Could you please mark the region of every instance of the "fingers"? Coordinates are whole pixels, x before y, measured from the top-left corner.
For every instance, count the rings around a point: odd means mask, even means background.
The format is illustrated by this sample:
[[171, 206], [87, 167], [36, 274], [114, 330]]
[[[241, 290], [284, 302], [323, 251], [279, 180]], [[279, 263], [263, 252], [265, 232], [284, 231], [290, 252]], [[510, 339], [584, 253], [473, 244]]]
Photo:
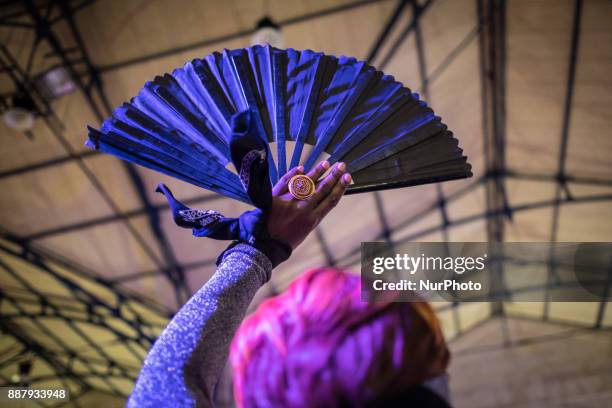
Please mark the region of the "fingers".
[[339, 182], [335, 183], [330, 193], [326, 196], [324, 198], [315, 209], [315, 213], [317, 218], [321, 219], [335, 207], [341, 199], [352, 180], [351, 175], [347, 173], [343, 175]]
[[304, 170], [304, 167], [300, 165], [291, 169], [281, 177], [274, 187], [272, 193], [276, 196], [284, 194], [288, 192], [288, 183], [290, 179], [294, 176], [298, 174], [302, 174]]
[[330, 168], [330, 163], [326, 160], [324, 160], [312, 168], [307, 174], [308, 178], [309, 177], [316, 183], [319, 178]]
[[346, 164], [339, 161], [333, 168], [330, 172], [317, 186], [314, 195], [308, 200], [311, 207], [315, 207], [329, 194], [345, 172], [346, 170]]

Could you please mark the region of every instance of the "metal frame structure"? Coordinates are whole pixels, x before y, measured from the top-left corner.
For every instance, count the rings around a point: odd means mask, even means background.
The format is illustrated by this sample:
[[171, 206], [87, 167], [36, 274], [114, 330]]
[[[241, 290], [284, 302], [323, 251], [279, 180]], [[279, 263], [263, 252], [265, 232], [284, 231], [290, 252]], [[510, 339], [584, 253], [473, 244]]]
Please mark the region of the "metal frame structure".
[[[65, 156], [0, 172], [0, 180], [70, 162], [76, 163], [113, 211], [113, 215], [39, 231], [28, 236], [19, 236], [13, 232], [1, 231], [0, 252], [27, 264], [62, 283], [74, 296], [74, 302], [94, 305], [75, 317], [56, 304], [57, 299], [34, 290], [29, 294], [13, 294], [7, 289], [0, 290], [0, 304], [9, 303], [17, 311], [11, 315], [1, 315], [0, 329], [17, 340], [21, 348], [4, 359], [5, 350], [0, 350], [0, 366], [13, 363], [27, 350], [54, 368], [61, 381], [73, 380], [81, 393], [96, 387], [88, 380], [92, 376], [107, 382], [115, 378], [135, 379], [138, 367], [125, 367], [100, 349], [99, 363], [108, 368], [104, 374], [92, 368], [82, 374], [71, 368], [76, 360], [86, 365], [92, 362], [57, 339], [53, 350], [24, 333], [19, 327], [18, 318], [28, 318], [38, 326], [41, 319], [52, 317], [61, 320], [78, 332], [75, 322], [82, 321], [96, 324], [114, 332], [119, 340], [145, 353], [159, 327], [147, 327], [148, 323], [136, 313], [129, 317], [123, 313], [124, 306], [135, 302], [167, 319], [169, 311], [157, 309], [145, 300], [124, 291], [121, 286], [126, 281], [162, 274], [172, 285], [179, 306], [191, 295], [183, 274], [186, 268], [212, 264], [212, 260], [183, 265], [178, 262], [160, 225], [159, 212], [168, 208], [166, 204], [154, 205], [149, 200], [138, 172], [132, 165], [125, 163], [125, 169], [142, 205], [140, 209], [123, 212], [83, 161], [97, 152], [78, 153], [72, 148], [63, 134], [63, 125], [51, 107], [32, 85], [32, 61], [40, 43], [46, 42], [60, 62], [69, 72], [99, 121], [110, 114], [111, 107], [104, 89], [103, 73], [252, 34], [255, 30], [245, 30], [133, 58], [106, 66], [96, 66], [92, 63], [75, 21], [77, 12], [94, 1], [50, 0], [46, 2], [27, 0], [24, 6], [0, 16], [0, 25], [37, 31], [26, 68], [20, 67], [5, 46], [0, 46], [0, 74], [8, 75], [18, 89], [26, 89], [37, 103], [42, 118], [66, 152]], [[489, 242], [504, 242], [504, 225], [516, 213], [546, 207], [554, 208], [550, 240], [556, 242], [560, 206], [587, 202], [612, 201], [612, 194], [600, 194], [583, 197], [572, 196], [569, 183], [612, 187], [612, 180], [571, 176], [565, 170], [580, 33], [582, 0], [575, 0], [575, 6], [566, 94], [562, 122], [561, 146], [556, 174], [525, 173], [508, 168], [505, 158], [506, 126], [505, 89], [506, 83], [505, 0], [474, 0], [478, 18], [474, 27], [436, 67], [428, 72], [420, 23], [421, 19], [435, 4], [435, 0], [397, 0], [397, 4], [368, 53], [367, 61], [378, 61], [378, 68], [384, 69], [404, 42], [414, 33], [421, 84], [419, 91], [430, 101], [429, 87], [466, 48], [478, 39], [483, 112], [485, 174], [447, 196], [438, 185], [436, 202], [395, 226], [398, 230], [416, 222], [423, 217], [438, 211], [442, 220], [440, 224], [417, 231], [399, 240], [394, 240], [380, 194], [373, 193], [380, 227], [377, 238], [394, 244], [418, 239], [434, 232], [441, 232], [445, 240], [449, 240], [449, 228], [486, 219]], [[38, 248], [36, 240], [116, 222], [123, 223], [156, 266], [155, 270], [135, 272], [111, 281], [95, 278], [93, 273]], [[555, 199], [513, 206], [508, 201], [504, 182], [511, 179], [556, 183]], [[447, 212], [448, 204], [483, 185], [486, 192], [486, 209], [484, 213], [452, 219]], [[280, 27], [311, 20], [386, 0], [359, 0], [344, 5], [278, 22]], [[356, 247], [340, 258], [334, 256], [320, 228], [315, 234], [329, 265], [348, 265], [358, 259], [360, 248]], [[161, 256], [144, 240], [132, 223], [135, 216], [147, 216]], [[115, 304], [97, 298], [79, 283], [81, 279], [116, 293]], [[54, 34], [53, 27], [60, 21], [67, 22], [75, 47], [68, 47]], [[112, 318], [123, 320], [139, 334], [131, 337], [112, 328], [106, 321]], [[0, 270], [28, 286], [6, 262], [0, 262]], [[191, 206], [219, 198], [208, 194], [185, 201]], [[595, 327], [601, 328], [606, 304], [604, 299], [601, 303]], [[492, 311], [494, 315], [504, 315], [503, 304], [495, 301]], [[550, 283], [554, 277], [554, 254], [550, 253], [549, 267]], [[399, 23], [404, 13], [411, 13], [409, 22], [400, 28]], [[54, 265], [59, 265], [75, 274], [73, 277], [60, 273]], [[96, 349], [100, 348], [81, 330], [80, 335]], [[498, 273], [502, 290], [504, 271], [500, 263]], [[39, 312], [31, 313], [23, 304], [35, 305]], [[460, 326], [459, 315], [455, 312], [454, 317], [458, 334]], [[399, 33], [390, 44], [393, 31]]]
[[[57, 380], [70, 392], [72, 401], [78, 406], [78, 396], [96, 388], [94, 379], [102, 382], [115, 394], [125, 396], [114, 381], [135, 381], [140, 366], [119, 360], [104, 348], [119, 342], [136, 361], [140, 361], [146, 354], [170, 313], [149, 300], [117, 288], [113, 283], [94, 276], [91, 271], [84, 270], [77, 265], [48, 253], [3, 230], [0, 240], [0, 252], [5, 260], [0, 260], [0, 272], [10, 277], [17, 286], [0, 288], [0, 307], [2, 311], [0, 330], [3, 336], [10, 336], [15, 339], [19, 347], [4, 354], [0, 367], [37, 358], [43, 361], [54, 373], [27, 378], [26, 384], [36, 384], [51, 380]], [[15, 265], [25, 264], [61, 286], [71, 296], [63, 296], [38, 290], [26, 276], [18, 271]], [[114, 340], [102, 343], [88, 334], [86, 328], [91, 326], [108, 331]], [[65, 340], [68, 336], [79, 339], [91, 351], [84, 353], [81, 347], [75, 347]], [[24, 320], [29, 322], [28, 326], [43, 334], [44, 340], [21, 328]], [[64, 328], [60, 336], [51, 328], [60, 323]], [[14, 384], [13, 379], [2, 376], [1, 380], [5, 385]], [[157, 318], [157, 323], [151, 323], [151, 314]], [[39, 401], [39, 406], [48, 406]]]

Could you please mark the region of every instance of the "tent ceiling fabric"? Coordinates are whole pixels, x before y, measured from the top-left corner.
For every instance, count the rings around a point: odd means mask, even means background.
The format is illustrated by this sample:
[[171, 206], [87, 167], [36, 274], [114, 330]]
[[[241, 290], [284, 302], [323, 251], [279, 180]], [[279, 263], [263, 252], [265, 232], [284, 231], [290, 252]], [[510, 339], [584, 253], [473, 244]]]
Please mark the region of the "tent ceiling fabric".
[[[3, 294], [11, 293], [16, 299], [0, 303], [3, 315], [24, 313], [16, 304], [33, 314], [42, 314], [40, 297], [28, 292], [29, 285], [58, 304], [66, 315], [30, 319], [9, 319], [2, 329], [0, 349], [19, 353], [18, 336], [8, 334], [12, 329], [37, 342], [49, 354], [36, 365], [35, 375], [44, 379], [72, 357], [64, 348], [75, 350], [74, 373], [93, 373], [81, 385], [74, 377], [65, 377], [76, 393], [92, 390], [126, 396], [148, 344], [141, 338], [154, 338], [177, 305], [175, 288], [164, 273], [163, 250], [125, 168], [116, 158], [92, 154], [83, 146], [87, 124], [100, 125], [82, 92], [75, 92], [52, 103], [62, 127], [58, 130], [77, 154], [86, 154], [81, 163], [96, 176], [101, 187], [117, 205], [119, 212], [110, 207], [75, 160], [63, 160], [68, 153], [43, 119], [37, 119], [31, 139], [0, 124], [2, 143], [0, 154], [0, 223], [4, 237], [0, 246], [0, 282]], [[281, 290], [303, 270], [332, 262], [359, 272], [359, 242], [384, 239], [426, 241], [487, 241], [483, 113], [479, 37], [488, 25], [479, 26], [476, 0], [422, 0], [417, 3], [425, 9], [419, 19], [427, 81], [425, 90], [418, 62], [419, 52], [414, 31], [402, 38], [403, 30], [414, 21], [414, 8], [406, 7], [373, 62], [417, 92], [428, 92], [428, 100], [457, 136], [473, 165], [473, 179], [346, 197], [286, 263], [279, 266], [263, 295]], [[221, 4], [215, 0], [155, 1], [110, 1], [82, 2], [74, 17], [94, 67], [98, 67], [111, 105], [116, 106], [136, 94], [146, 80], [216, 50], [246, 46], [257, 19], [267, 13], [282, 24], [285, 45], [366, 59], [375, 41], [399, 3], [394, 0], [367, 1], [345, 0], [229, 0]], [[509, 173], [504, 182], [513, 217], [503, 221], [506, 241], [550, 241], [558, 190], [557, 179], [570, 58], [575, 2], [570, 0], [512, 1], [506, 4], [506, 160]], [[612, 2], [589, 0], [583, 4], [565, 167], [573, 200], [559, 205], [557, 241], [612, 241], [612, 116], [608, 110], [612, 104]], [[160, 213], [161, 229], [178, 264], [182, 266], [189, 293], [196, 291], [214, 272], [214, 260], [227, 243], [195, 238], [174, 226], [163, 198], [153, 191], [156, 184], [163, 181], [191, 205], [238, 216], [247, 206], [139, 167], [148, 201]], [[437, 304], [446, 335], [454, 338], [491, 315], [488, 303], [458, 305]], [[28, 65], [28, 53], [35, 35], [32, 29], [0, 24], [0, 41], [21, 67]], [[593, 327], [598, 315], [598, 304], [562, 305], [551, 306], [547, 317]], [[102, 298], [100, 310], [88, 311], [86, 299], [57, 278], [47, 278], [43, 267], [19, 256], [25, 246], [58, 273]], [[32, 62], [35, 74], [59, 63], [46, 41], [41, 42]], [[102, 353], [77, 333], [65, 347], [43, 333], [36, 323], [55, 334], [78, 330], [104, 344]], [[542, 318], [545, 309], [541, 303], [505, 305], [507, 313]], [[59, 20], [52, 28], [66, 49], [77, 46], [65, 21]], [[9, 76], [0, 74], [0, 93], [7, 94], [15, 89]], [[10, 364], [0, 368], [1, 379], [7, 382], [16, 365]], [[27, 171], [26, 167], [57, 159], [60, 163]], [[20, 13], [12, 21], [30, 25], [28, 13]], [[612, 326], [612, 311], [604, 314], [603, 326]], [[440, 204], [441, 197], [448, 220], [446, 227]], [[70, 316], [83, 320], [72, 328]], [[111, 306], [112, 302], [125, 302], [131, 307]], [[104, 351], [117, 359], [112, 365]], [[20, 8], [7, 6], [7, 15]], [[50, 17], [60, 17], [55, 7]]]

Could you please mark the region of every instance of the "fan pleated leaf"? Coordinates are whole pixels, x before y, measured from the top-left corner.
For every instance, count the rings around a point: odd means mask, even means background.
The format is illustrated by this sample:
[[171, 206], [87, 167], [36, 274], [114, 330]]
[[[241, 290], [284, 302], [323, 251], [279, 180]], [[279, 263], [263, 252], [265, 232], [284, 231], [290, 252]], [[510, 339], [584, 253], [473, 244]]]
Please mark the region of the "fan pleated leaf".
[[347, 193], [379, 190], [470, 177], [471, 168], [452, 133], [419, 97], [392, 77], [355, 58], [331, 56], [309, 50], [281, 50], [266, 45], [242, 49], [224, 50], [190, 62], [168, 74], [154, 78], [129, 102], [117, 108], [98, 130], [90, 128], [88, 145], [101, 151], [238, 200], [250, 202], [231, 162], [229, 145], [231, 119], [234, 114], [249, 109], [253, 114], [257, 134], [268, 144], [270, 181], [274, 183], [290, 168], [302, 164], [308, 171], [318, 160], [344, 161], [354, 180]]

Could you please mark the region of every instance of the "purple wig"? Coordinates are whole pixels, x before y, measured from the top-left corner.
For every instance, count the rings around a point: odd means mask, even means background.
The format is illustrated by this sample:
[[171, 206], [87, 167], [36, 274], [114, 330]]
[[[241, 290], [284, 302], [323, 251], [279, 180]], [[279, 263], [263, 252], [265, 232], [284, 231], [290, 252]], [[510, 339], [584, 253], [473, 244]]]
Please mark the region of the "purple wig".
[[427, 303], [363, 302], [360, 297], [360, 277], [335, 269], [326, 268], [312, 270], [295, 279], [284, 293], [262, 303], [255, 312], [244, 321], [234, 337], [230, 355], [233, 371], [234, 390], [238, 407], [311, 407], [364, 406], [400, 393], [404, 390], [444, 373], [449, 362], [449, 354], [435, 314]]

